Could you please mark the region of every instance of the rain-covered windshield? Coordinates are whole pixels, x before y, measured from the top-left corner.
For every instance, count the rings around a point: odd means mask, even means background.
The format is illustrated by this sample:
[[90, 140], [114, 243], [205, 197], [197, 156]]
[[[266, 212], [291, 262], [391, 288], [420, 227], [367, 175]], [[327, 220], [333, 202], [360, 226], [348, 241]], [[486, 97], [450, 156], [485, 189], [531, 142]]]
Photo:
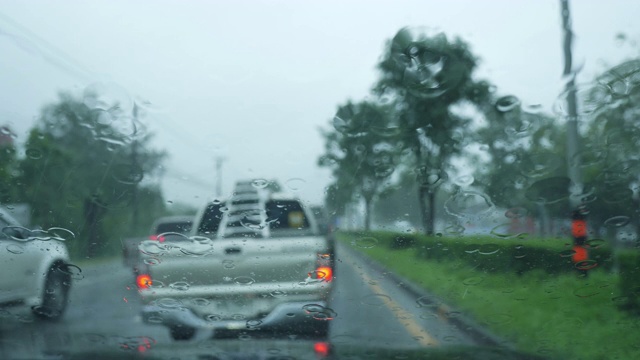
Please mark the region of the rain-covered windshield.
[[259, 1], [0, 1], [0, 359], [67, 359], [116, 358], [175, 359], [343, 359], [503, 358], [640, 359], [640, 117], [640, 2], [631, 0], [535, 0]]

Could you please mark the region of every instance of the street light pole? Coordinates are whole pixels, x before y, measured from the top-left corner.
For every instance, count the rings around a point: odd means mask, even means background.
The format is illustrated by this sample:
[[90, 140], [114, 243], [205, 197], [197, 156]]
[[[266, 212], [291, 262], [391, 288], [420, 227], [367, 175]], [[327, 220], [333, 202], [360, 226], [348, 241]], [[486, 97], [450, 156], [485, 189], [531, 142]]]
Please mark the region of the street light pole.
[[222, 196], [222, 165], [223, 163], [226, 159], [222, 156], [218, 156], [215, 158], [216, 170], [216, 197], [219, 198]]

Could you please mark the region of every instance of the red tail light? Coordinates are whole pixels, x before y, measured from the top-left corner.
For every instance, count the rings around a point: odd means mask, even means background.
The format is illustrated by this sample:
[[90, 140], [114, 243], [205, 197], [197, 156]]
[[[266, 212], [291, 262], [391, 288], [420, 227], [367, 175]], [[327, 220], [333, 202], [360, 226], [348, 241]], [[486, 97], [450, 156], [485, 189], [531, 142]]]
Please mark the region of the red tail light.
[[314, 343], [314, 350], [316, 354], [322, 357], [326, 357], [329, 355], [330, 351], [330, 344], [327, 342], [318, 342]]
[[154, 235], [150, 235], [149, 238], [151, 240], [162, 242], [166, 241], [164, 236]]
[[139, 289], [145, 289], [149, 288], [152, 284], [152, 280], [149, 274], [142, 274], [138, 275], [136, 279], [136, 283]]
[[316, 270], [316, 275], [317, 273], [318, 277], [323, 279], [328, 282], [332, 281], [333, 276], [333, 272], [331, 267], [318, 267]]

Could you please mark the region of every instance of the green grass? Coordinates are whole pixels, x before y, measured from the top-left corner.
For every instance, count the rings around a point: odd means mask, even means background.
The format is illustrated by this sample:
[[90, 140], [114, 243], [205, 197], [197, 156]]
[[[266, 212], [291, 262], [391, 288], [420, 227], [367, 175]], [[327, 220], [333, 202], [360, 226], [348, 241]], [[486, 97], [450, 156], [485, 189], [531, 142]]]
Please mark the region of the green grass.
[[[530, 271], [520, 276], [510, 273], [486, 273], [475, 270], [468, 264], [459, 260], [441, 261], [426, 261], [416, 258], [416, 248], [392, 251], [381, 245], [370, 248], [355, 248], [385, 265], [396, 273], [413, 281], [455, 308], [469, 315], [496, 335], [514, 343], [519, 350], [560, 358], [583, 359], [640, 359], [640, 319], [631, 317], [617, 308], [618, 286], [618, 277], [605, 271], [591, 271], [589, 278], [580, 278], [574, 273], [550, 275], [540, 270]], [[358, 237], [353, 234], [341, 234], [337, 237], [345, 243], [355, 247], [352, 242]]]

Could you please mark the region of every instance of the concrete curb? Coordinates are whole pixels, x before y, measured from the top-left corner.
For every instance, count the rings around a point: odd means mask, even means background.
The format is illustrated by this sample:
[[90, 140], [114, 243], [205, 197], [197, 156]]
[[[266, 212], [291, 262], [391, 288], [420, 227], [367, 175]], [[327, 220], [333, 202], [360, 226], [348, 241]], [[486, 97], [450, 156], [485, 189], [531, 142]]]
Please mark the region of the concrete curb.
[[[445, 303], [438, 297], [430, 293], [422, 287], [407, 279], [402, 276], [395, 274], [382, 264], [360, 252], [350, 248], [347, 244], [339, 244], [339, 251], [344, 251], [348, 252], [350, 256], [356, 257], [368, 265], [372, 267], [375, 271], [383, 273], [397, 283], [399, 287], [417, 299], [420, 298], [426, 300], [420, 302], [428, 305], [437, 306], [436, 310], [439, 316], [446, 317], [446, 315], [455, 311], [455, 308]], [[469, 316], [464, 315], [460, 312], [455, 313], [461, 314], [454, 317], [448, 317], [447, 321], [455, 326], [474, 340], [477, 344], [494, 347], [502, 347], [507, 349], [514, 350], [513, 344], [504, 340], [485, 329]]]

